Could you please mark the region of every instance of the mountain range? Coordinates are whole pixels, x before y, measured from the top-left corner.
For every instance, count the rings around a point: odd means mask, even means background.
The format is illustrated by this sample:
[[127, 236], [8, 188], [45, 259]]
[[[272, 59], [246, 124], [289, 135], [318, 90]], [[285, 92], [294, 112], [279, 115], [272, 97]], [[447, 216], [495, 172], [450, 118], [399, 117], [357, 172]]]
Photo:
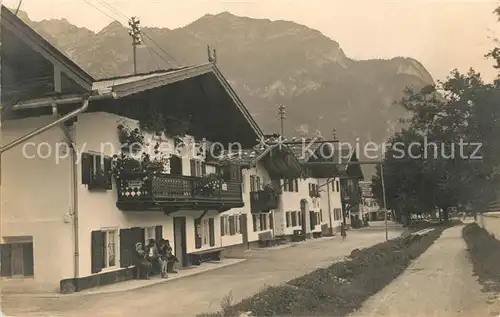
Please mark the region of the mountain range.
[[[346, 55], [338, 43], [324, 35], [320, 31], [289, 21], [275, 21], [236, 16], [228, 12], [213, 15], [208, 14], [184, 27], [174, 29], [142, 27], [143, 45], [137, 48], [138, 72], [145, 72], [207, 62], [207, 44], [216, 50], [217, 64], [265, 132], [278, 132], [280, 128], [276, 106], [281, 104], [286, 106], [285, 135], [290, 137], [320, 133], [329, 140], [334, 129], [339, 140], [383, 143], [393, 132], [401, 127], [400, 118], [408, 115], [407, 111], [394, 102], [400, 99], [405, 87], [409, 86], [418, 89], [435, 81], [422, 64], [413, 58], [397, 57], [391, 59], [353, 60]], [[26, 13], [20, 11], [19, 16], [39, 33], [71, 58], [84, 69], [97, 78], [125, 75], [133, 72], [133, 52], [128, 29], [119, 22], [113, 22], [97, 33], [73, 25], [65, 19], [31, 21]]]

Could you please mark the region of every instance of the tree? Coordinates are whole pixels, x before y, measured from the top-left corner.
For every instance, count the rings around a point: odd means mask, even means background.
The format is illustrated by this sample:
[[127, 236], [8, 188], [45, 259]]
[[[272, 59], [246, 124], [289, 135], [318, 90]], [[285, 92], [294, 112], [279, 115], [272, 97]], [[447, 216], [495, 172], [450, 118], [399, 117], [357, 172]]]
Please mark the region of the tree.
[[[500, 145], [496, 138], [500, 131], [500, 96], [498, 83], [486, 84], [482, 81], [480, 74], [471, 69], [466, 75], [454, 70], [446, 81], [435, 86], [428, 86], [417, 92], [408, 89], [405, 95], [399, 103], [413, 114], [407, 121], [409, 128], [397, 133], [389, 140], [392, 145], [399, 143], [404, 150], [404, 156], [393, 149], [388, 150], [384, 159], [384, 167], [388, 208], [399, 211], [404, 210], [408, 213], [417, 213], [426, 212], [438, 207], [444, 210], [443, 218], [447, 220], [448, 207], [471, 204], [483, 200], [491, 199], [492, 191], [485, 188], [493, 188], [498, 179], [496, 172], [500, 170]], [[380, 167], [372, 182], [375, 195], [381, 201], [381, 190]], [[477, 146], [469, 143], [481, 143], [481, 160], [470, 160]], [[410, 144], [419, 144], [417, 150]]]

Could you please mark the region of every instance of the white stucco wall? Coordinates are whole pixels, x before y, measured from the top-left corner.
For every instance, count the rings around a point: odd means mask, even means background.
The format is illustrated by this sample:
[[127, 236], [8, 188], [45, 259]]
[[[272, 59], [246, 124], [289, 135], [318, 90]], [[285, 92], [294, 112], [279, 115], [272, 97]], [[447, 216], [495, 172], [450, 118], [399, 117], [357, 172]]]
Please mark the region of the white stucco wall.
[[493, 234], [496, 239], [500, 241], [500, 212], [487, 212], [489, 213], [478, 214], [477, 217], [477, 221], [478, 225], [486, 230], [489, 234]]
[[270, 229], [267, 230], [253, 231], [253, 220], [251, 212], [250, 195], [251, 187], [250, 180], [250, 176], [256, 176], [260, 177], [261, 186], [263, 187], [266, 185], [271, 183], [271, 179], [268, 172], [265, 168], [262, 163], [258, 162], [256, 166], [252, 168], [243, 170], [243, 195], [244, 207], [240, 208], [240, 212], [247, 214], [247, 223], [246, 223], [248, 235], [248, 242], [258, 241], [258, 237], [260, 233], [267, 232], [274, 232]]
[[[22, 156], [22, 145], [3, 154], [2, 159], [1, 216], [2, 238], [15, 236], [32, 236], [34, 243], [34, 279], [39, 289], [58, 290], [60, 280], [74, 277], [74, 236], [72, 212], [72, 162], [69, 153], [58, 149], [57, 144], [65, 142], [65, 136], [60, 128], [54, 128], [29, 141], [31, 145], [26, 148], [28, 155], [36, 154], [37, 145], [42, 151], [43, 156], [51, 146], [53, 153], [45, 159], [38, 157], [30, 159]], [[182, 211], [168, 216], [161, 212], [145, 211], [120, 211], [116, 206], [117, 197], [116, 186], [113, 180], [113, 189], [106, 191], [89, 191], [86, 185], [82, 184], [81, 152], [95, 152], [111, 156], [119, 151], [117, 125], [125, 119], [110, 113], [86, 113], [79, 116], [71, 132], [78, 155], [78, 160], [76, 165], [79, 224], [79, 277], [91, 276], [91, 232], [95, 230], [116, 229], [135, 227], [151, 227], [159, 225], [163, 226], [163, 237], [174, 243], [173, 224], [173, 216], [186, 216], [186, 231], [187, 253], [195, 251], [194, 218], [200, 216], [201, 211]], [[27, 119], [5, 122], [2, 127], [2, 145], [54, 120], [51, 116], [40, 118]], [[215, 238], [215, 246], [203, 246], [203, 249], [221, 247], [219, 214], [215, 211], [209, 211], [204, 218], [214, 218]], [[183, 174], [189, 176], [190, 168], [191, 150], [183, 154]], [[115, 268], [104, 269], [103, 272], [119, 269], [120, 265], [119, 244], [119, 237], [116, 239], [117, 264]], [[129, 119], [125, 120], [131, 128], [137, 123]], [[212, 172], [211, 167], [207, 165], [207, 172]], [[173, 145], [173, 140], [166, 141]]]
[[342, 209], [340, 190], [340, 183], [339, 186], [339, 191], [336, 190], [336, 182], [340, 180], [337, 178], [333, 180], [327, 179], [319, 179], [318, 181], [321, 187], [320, 189], [321, 199], [321, 209], [323, 213], [323, 223], [328, 223], [329, 227], [331, 218], [331, 227], [335, 229], [341, 225], [342, 219], [335, 220], [334, 213], [334, 209]]
[[[195, 249], [194, 224], [195, 218], [200, 216], [202, 211], [191, 211], [185, 210], [166, 216], [162, 212], [144, 211], [133, 212], [127, 211], [123, 212], [117, 209], [116, 204], [117, 198], [116, 187], [113, 183], [113, 190], [103, 192], [89, 191], [86, 185], [81, 185], [81, 164], [78, 168], [79, 178], [79, 200], [80, 216], [80, 233], [81, 249], [80, 254], [81, 276], [90, 275], [91, 264], [90, 235], [92, 230], [112, 228], [148, 227], [159, 225], [163, 225], [163, 237], [170, 240], [172, 244], [174, 240], [173, 225], [173, 217], [186, 217], [186, 244], [188, 253], [198, 250], [202, 250], [220, 247], [222, 243], [220, 236], [220, 220], [216, 211], [209, 211], [203, 219], [214, 218], [215, 240], [215, 246], [204, 246], [200, 249]], [[77, 124], [77, 133], [76, 142], [78, 146], [86, 151], [93, 151], [113, 156], [113, 148], [119, 149], [119, 142], [117, 132], [117, 126], [120, 122], [124, 122], [132, 128], [138, 125], [136, 121], [128, 119], [109, 113], [86, 113], [79, 117]], [[194, 152], [189, 149], [182, 154], [183, 175], [191, 176], [190, 161]], [[173, 150], [173, 139], [166, 138], [168, 143]], [[115, 146], [101, 146], [102, 142], [110, 142]], [[99, 133], [94, 132], [96, 126], [100, 126]], [[165, 151], [169, 149], [168, 145], [161, 146]], [[210, 166], [207, 166], [207, 172], [213, 172]], [[150, 144], [155, 143], [151, 140]]]
[[[49, 146], [45, 145], [36, 146], [45, 142], [52, 144], [64, 141], [63, 131], [58, 128], [53, 128], [18, 146], [2, 154], [1, 188], [2, 242], [8, 242], [12, 237], [25, 236], [32, 236], [34, 248], [34, 278], [37, 288], [50, 290], [54, 291], [59, 288], [59, 280], [73, 276], [73, 230], [69, 215], [71, 206], [70, 199], [71, 188], [70, 161], [62, 159], [57, 163], [55, 153], [49, 153]], [[2, 126], [2, 144], [4, 145], [54, 120], [51, 116], [4, 122]], [[38, 146], [40, 153], [45, 159], [36, 154]], [[26, 151], [23, 155], [23, 146]]]

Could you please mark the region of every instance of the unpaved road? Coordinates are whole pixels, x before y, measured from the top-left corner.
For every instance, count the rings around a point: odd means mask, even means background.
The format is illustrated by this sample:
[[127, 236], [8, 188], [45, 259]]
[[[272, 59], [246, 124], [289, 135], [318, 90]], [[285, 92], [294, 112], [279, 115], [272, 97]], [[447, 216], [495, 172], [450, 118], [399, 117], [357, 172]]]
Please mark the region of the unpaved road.
[[473, 275], [473, 269], [469, 259], [466, 245], [462, 237], [463, 226], [457, 226], [445, 230], [440, 238], [423, 254], [400, 276], [380, 292], [369, 299], [360, 310], [351, 315], [355, 317], [402, 317], [453, 317], [458, 316], [473, 317], [500, 316], [500, 306], [498, 300], [491, 301], [491, 296], [481, 292], [481, 286]]

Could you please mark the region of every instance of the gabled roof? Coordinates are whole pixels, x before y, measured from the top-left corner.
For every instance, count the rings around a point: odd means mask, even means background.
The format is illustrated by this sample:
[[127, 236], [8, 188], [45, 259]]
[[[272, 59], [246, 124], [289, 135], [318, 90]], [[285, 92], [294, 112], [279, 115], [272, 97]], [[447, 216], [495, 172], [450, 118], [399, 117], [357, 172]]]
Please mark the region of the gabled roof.
[[20, 19], [6, 7], [2, 4], [1, 9], [1, 16], [0, 20], [1, 26], [6, 28], [11, 32], [15, 34], [19, 39], [23, 41], [33, 49], [53, 64], [61, 68], [66, 74], [68, 76], [78, 84], [89, 91], [91, 90], [92, 84], [95, 80], [91, 75], [86, 72], [75, 63], [68, 57], [50, 43]]

